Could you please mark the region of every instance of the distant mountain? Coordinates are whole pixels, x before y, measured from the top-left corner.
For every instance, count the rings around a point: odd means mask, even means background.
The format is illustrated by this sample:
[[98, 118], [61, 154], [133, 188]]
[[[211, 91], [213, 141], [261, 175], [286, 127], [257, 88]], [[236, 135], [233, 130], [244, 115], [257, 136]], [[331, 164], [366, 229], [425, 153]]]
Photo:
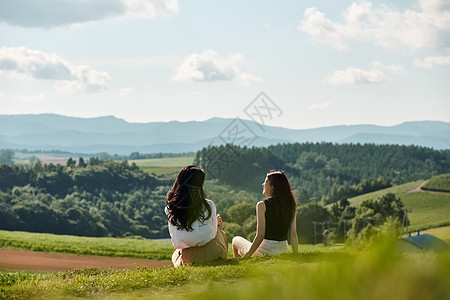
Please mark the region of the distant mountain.
[[394, 126], [360, 125], [345, 125], [299, 130], [268, 126], [263, 126], [252, 121], [236, 119], [214, 118], [205, 121], [130, 123], [112, 116], [108, 116], [92, 118], [81, 118], [50, 114], [39, 114], [37, 115], [0, 115], [0, 148], [6, 148], [36, 150], [58, 150], [88, 153], [108, 152], [112, 154], [128, 154], [132, 152], [150, 153], [155, 152], [179, 152], [196, 151], [211, 144], [218, 144], [231, 143], [252, 146], [266, 146], [279, 143], [312, 142], [396, 144], [424, 146], [439, 149], [450, 149], [450, 123], [435, 121], [429, 121], [407, 122]]

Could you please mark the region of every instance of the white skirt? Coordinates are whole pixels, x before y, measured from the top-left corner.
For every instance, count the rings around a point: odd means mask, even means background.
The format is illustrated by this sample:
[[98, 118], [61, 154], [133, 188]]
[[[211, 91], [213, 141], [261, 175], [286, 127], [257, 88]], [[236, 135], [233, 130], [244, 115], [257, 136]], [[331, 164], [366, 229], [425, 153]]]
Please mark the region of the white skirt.
[[[289, 249], [287, 241], [277, 241], [273, 240], [263, 239], [263, 240], [257, 249], [253, 254], [252, 257], [258, 256], [273, 255], [279, 255], [284, 253], [288, 253]], [[238, 237], [233, 238], [233, 242], [236, 246], [240, 255], [243, 256], [249, 251], [252, 243], [244, 238], [236, 236]]]

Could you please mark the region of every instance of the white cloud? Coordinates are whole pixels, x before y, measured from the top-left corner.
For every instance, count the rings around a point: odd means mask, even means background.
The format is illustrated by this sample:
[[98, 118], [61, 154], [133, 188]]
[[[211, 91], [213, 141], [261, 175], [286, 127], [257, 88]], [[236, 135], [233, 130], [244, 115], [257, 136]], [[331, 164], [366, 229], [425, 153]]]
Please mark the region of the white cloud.
[[445, 57], [439, 56], [435, 56], [437, 57], [428, 57], [423, 60], [415, 59], [412, 64], [416, 67], [426, 68], [441, 67], [450, 67], [450, 56]]
[[330, 45], [336, 49], [343, 50], [348, 48], [347, 42], [351, 40], [364, 40], [391, 50], [400, 47], [406, 47], [412, 49], [430, 48], [437, 49], [450, 48], [450, 0], [419, 0], [418, 10], [407, 9], [401, 12], [387, 6], [382, 6], [373, 9], [371, 2], [364, 1], [352, 3], [343, 14], [344, 22], [340, 23], [332, 21], [316, 8], [307, 8], [304, 14], [305, 18], [298, 29], [307, 33], [316, 41]]
[[134, 93], [134, 89], [132, 88], [124, 88], [120, 89], [120, 96], [126, 96], [131, 94]]
[[55, 89], [60, 93], [93, 93], [105, 91], [111, 77], [105, 72], [99, 72], [85, 65], [73, 65], [54, 54], [50, 54], [35, 50], [28, 49], [24, 47], [0, 47], [0, 70], [3, 70], [4, 75], [16, 78], [22, 77], [35, 79], [56, 80]]
[[17, 100], [26, 102], [31, 103], [36, 103], [40, 102], [44, 99], [45, 95], [44, 94], [41, 94], [37, 95], [29, 96], [17, 97]]
[[159, 15], [166, 16], [174, 14], [179, 11], [178, 0], [122, 0], [126, 7], [126, 12], [125, 17], [136, 18], [151, 18], [155, 17]]
[[200, 54], [193, 54], [187, 57], [184, 61], [178, 68], [176, 74], [171, 77], [172, 80], [177, 81], [189, 82], [190, 81], [207, 81], [229, 80], [227, 81], [235, 80], [244, 85], [250, 84], [251, 82], [260, 81], [261, 78], [252, 74], [246, 73], [243, 67], [244, 61], [244, 57], [240, 54], [234, 54], [226, 58], [221, 58], [214, 50], [207, 50]]
[[329, 108], [332, 105], [331, 102], [323, 102], [325, 103], [316, 104], [312, 104], [307, 108], [310, 110], [315, 110], [319, 109], [321, 110]]
[[177, 0], [91, 0], [87, 1], [73, 0], [42, 0], [38, 1], [32, 0], [16, 0], [12, 1], [0, 1], [0, 21], [13, 25], [25, 27], [51, 27], [77, 24], [109, 18], [153, 18], [159, 15], [165, 16], [177, 13], [179, 9]]
[[394, 73], [400, 73], [402, 70], [401, 66], [395, 65], [385, 65], [377, 61], [371, 63], [373, 69], [367, 70], [351, 67], [344, 70], [336, 70], [333, 74], [328, 76], [323, 79], [323, 84], [328, 85], [334, 86], [338, 86], [348, 84], [366, 84], [381, 83], [387, 81], [389, 78], [383, 71]]
[[371, 64], [372, 68], [377, 70], [386, 71], [396, 74], [401, 73], [403, 69], [402, 68], [400, 65], [385, 65], [378, 61], [373, 61]]

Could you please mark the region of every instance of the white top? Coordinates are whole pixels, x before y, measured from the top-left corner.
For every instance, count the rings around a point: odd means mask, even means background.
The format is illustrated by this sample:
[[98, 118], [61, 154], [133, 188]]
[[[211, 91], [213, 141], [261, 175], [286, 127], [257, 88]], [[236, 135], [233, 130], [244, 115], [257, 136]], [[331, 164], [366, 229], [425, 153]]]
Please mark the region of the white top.
[[[213, 239], [214, 239], [217, 233], [217, 228], [218, 224], [216, 214], [216, 208], [214, 202], [208, 199], [205, 199], [211, 208], [211, 215], [209, 219], [205, 220], [203, 225], [199, 220], [194, 221], [191, 226], [193, 230], [189, 231], [182, 229], [180, 230], [175, 226], [168, 222], [169, 231], [173, 245], [177, 249], [182, 249], [191, 247], [196, 246], [200, 246], [204, 245]], [[165, 210], [165, 214], [168, 215], [168, 209], [166, 206]], [[203, 213], [207, 216], [207, 210]]]

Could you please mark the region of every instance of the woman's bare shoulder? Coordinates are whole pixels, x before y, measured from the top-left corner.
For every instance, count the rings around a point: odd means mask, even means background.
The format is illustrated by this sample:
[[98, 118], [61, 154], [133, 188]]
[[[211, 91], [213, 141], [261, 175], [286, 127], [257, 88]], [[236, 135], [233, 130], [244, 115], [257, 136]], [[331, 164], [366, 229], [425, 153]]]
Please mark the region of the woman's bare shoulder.
[[265, 210], [266, 206], [264, 202], [265, 201], [259, 201], [256, 205], [256, 209], [261, 209]]

